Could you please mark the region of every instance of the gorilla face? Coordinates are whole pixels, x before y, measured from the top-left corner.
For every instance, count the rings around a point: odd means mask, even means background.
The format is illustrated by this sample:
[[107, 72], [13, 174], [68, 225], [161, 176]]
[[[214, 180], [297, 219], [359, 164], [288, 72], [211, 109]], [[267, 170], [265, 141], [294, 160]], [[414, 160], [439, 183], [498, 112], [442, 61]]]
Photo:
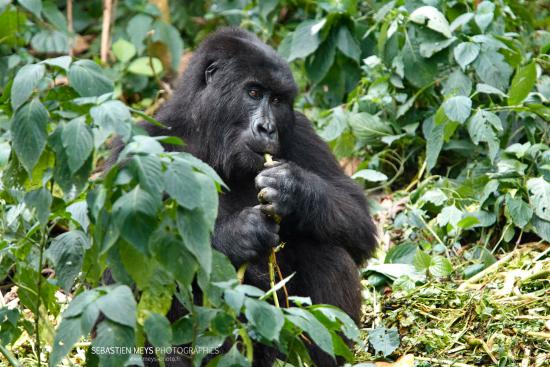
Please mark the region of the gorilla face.
[[226, 180], [237, 174], [244, 175], [256, 173], [263, 168], [263, 154], [268, 153], [277, 156], [285, 139], [292, 134], [295, 116], [292, 107], [296, 92], [296, 86], [287, 64], [270, 48], [254, 37], [248, 34], [239, 34], [234, 37], [227, 37], [214, 43], [206, 41], [199, 50], [197, 55], [206, 58], [209, 63], [203, 63], [203, 71], [195, 70], [202, 74], [203, 87], [192, 113], [201, 133], [201, 142], [206, 143], [202, 148], [205, 152], [202, 158], [217, 169]]

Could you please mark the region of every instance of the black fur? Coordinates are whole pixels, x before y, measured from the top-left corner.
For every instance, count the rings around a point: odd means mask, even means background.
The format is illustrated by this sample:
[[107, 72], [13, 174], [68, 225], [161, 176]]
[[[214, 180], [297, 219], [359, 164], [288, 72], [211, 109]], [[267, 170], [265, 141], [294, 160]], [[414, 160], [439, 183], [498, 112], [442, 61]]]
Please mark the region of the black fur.
[[[187, 151], [213, 166], [231, 189], [221, 195], [219, 213], [212, 241], [213, 246], [228, 256], [236, 266], [246, 261], [250, 263], [244, 281], [264, 289], [268, 289], [267, 256], [270, 248], [283, 241], [287, 244], [277, 256], [283, 274], [297, 273], [287, 286], [290, 295], [310, 296], [314, 303], [327, 303], [343, 308], [357, 323], [360, 318], [360, 285], [357, 266], [372, 254], [375, 247], [375, 231], [362, 190], [344, 174], [327, 146], [316, 134], [305, 116], [293, 111], [292, 105], [296, 94], [296, 86], [288, 65], [275, 51], [248, 32], [239, 29], [227, 28], [218, 31], [204, 41], [195, 53], [172, 98], [158, 113], [156, 118], [171, 129], [170, 133], [184, 139]], [[251, 131], [255, 120], [276, 126], [276, 135], [258, 137], [258, 130]], [[256, 366], [266, 366], [271, 364], [275, 355], [260, 348], [255, 353]], [[335, 363], [314, 350], [316, 364], [324, 367]], [[270, 152], [278, 163], [271, 167], [264, 168], [263, 152]], [[153, 135], [166, 135], [168, 131], [151, 125], [148, 132]], [[282, 220], [279, 226], [265, 213], [281, 215]], [[258, 98], [251, 98], [250, 87], [262, 90]], [[262, 205], [258, 205], [258, 190], [262, 190]], [[173, 309], [171, 317], [183, 316]]]

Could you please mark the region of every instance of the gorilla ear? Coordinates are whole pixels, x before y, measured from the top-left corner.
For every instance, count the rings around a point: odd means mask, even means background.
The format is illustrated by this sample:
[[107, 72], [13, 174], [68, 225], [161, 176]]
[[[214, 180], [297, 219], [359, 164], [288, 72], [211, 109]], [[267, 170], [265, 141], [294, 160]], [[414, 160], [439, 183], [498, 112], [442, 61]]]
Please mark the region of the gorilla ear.
[[206, 68], [205, 73], [205, 80], [206, 84], [209, 84], [211, 81], [213, 76], [217, 69], [217, 63], [215, 62], [213, 62]]

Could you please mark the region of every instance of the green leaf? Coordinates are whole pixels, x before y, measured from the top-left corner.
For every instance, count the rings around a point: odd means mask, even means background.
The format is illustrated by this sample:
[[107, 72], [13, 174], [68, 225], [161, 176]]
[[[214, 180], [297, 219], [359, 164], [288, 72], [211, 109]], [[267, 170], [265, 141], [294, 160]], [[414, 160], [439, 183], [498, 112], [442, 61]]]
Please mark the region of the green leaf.
[[470, 78], [459, 69], [457, 67], [453, 72], [449, 74], [448, 78], [443, 82], [443, 86], [442, 93], [445, 97], [451, 97], [456, 95], [469, 96], [472, 88], [472, 82]]
[[170, 56], [171, 62], [170, 64], [173, 71], [177, 71], [179, 66], [180, 61], [183, 50], [183, 42], [179, 32], [175, 27], [170, 24], [157, 20], [154, 25], [154, 29], [155, 31], [152, 38], [153, 43], [159, 41], [165, 44], [170, 52]]
[[147, 76], [151, 77], [159, 74], [163, 72], [163, 67], [161, 62], [158, 58], [140, 57], [132, 62], [128, 67], [128, 71], [135, 74]]
[[490, 85], [482, 83], [478, 83], [477, 85], [476, 83], [476, 90], [478, 93], [491, 94], [495, 94], [501, 97], [508, 97], [505, 93], [498, 89]]
[[452, 33], [453, 32], [463, 26], [470, 22], [474, 17], [474, 13], [464, 13], [455, 18], [450, 25], [450, 29]]
[[299, 24], [293, 33], [288, 60], [290, 62], [296, 59], [304, 58], [316, 51], [320, 44], [320, 40], [317, 29], [321, 22], [326, 22], [325, 19], [320, 22], [315, 20], [306, 20]]
[[455, 228], [457, 227], [458, 223], [462, 218], [462, 211], [457, 208], [453, 205], [443, 208], [442, 210], [437, 216], [437, 224], [441, 227], [448, 225], [450, 225]]
[[478, 26], [482, 32], [486, 32], [485, 31], [492, 21], [494, 16], [495, 5], [489, 1], [484, 1], [480, 3], [476, 11], [475, 17], [475, 21]]
[[400, 343], [400, 339], [398, 331], [396, 328], [387, 329], [384, 327], [379, 327], [374, 329], [368, 330], [368, 338], [369, 342], [375, 350], [375, 354], [381, 354], [385, 357], [393, 353], [399, 347]]
[[419, 24], [424, 25], [433, 30], [444, 35], [446, 37], [451, 39], [452, 35], [449, 24], [445, 17], [439, 10], [432, 6], [423, 6], [416, 9], [409, 15], [409, 19], [414, 22]]
[[113, 53], [118, 60], [122, 62], [127, 62], [135, 56], [137, 51], [134, 45], [122, 38], [119, 38], [112, 46]]
[[502, 124], [500, 118], [492, 112], [483, 110], [478, 110], [470, 120], [467, 125], [468, 131], [473, 143], [477, 145], [481, 142], [486, 142], [489, 147], [489, 157], [493, 162], [496, 157], [501, 144], [497, 134], [503, 130]]
[[35, 34], [31, 40], [31, 44], [34, 50], [39, 53], [44, 53], [49, 54], [53, 53], [58, 54], [64, 54], [68, 53], [69, 49], [69, 40], [67, 34], [57, 30], [46, 29], [39, 32]]
[[490, 48], [484, 49], [483, 46], [478, 57], [474, 62], [474, 68], [481, 81], [494, 87], [500, 90], [506, 90], [508, 86], [509, 80], [513, 70], [509, 64], [505, 60], [503, 55]]
[[126, 30], [130, 40], [134, 44], [139, 54], [145, 49], [144, 41], [147, 36], [147, 34], [152, 28], [152, 18], [149, 16], [141, 13], [134, 16], [128, 23]]
[[[124, 350], [132, 350], [134, 343], [134, 330], [127, 326], [120, 325], [107, 319], [101, 322], [97, 327], [97, 333], [95, 338], [92, 343], [92, 348], [96, 350], [109, 350], [109, 348]], [[129, 353], [98, 353], [101, 367], [117, 367], [124, 366], [126, 361], [130, 355]]]
[[361, 50], [358, 43], [352, 34], [347, 26], [340, 26], [339, 30], [338, 30], [336, 43], [337, 47], [343, 54], [347, 56], [353, 60], [358, 61], [361, 55]]
[[196, 209], [190, 211], [179, 208], [177, 214], [177, 222], [178, 230], [182, 238], [183, 238], [185, 247], [194, 255], [198, 262], [206, 273], [210, 275], [212, 262], [212, 247], [210, 241], [210, 227], [208, 222], [206, 221], [202, 210]]
[[68, 32], [68, 27], [66, 19], [63, 13], [59, 9], [55, 3], [50, 1], [46, 1], [43, 5], [42, 12], [47, 20], [48, 20], [49, 24], [53, 26], [58, 30], [62, 32]]
[[[243, 356], [239, 351], [238, 347], [236, 342], [232, 347], [229, 352], [224, 355], [217, 364], [217, 367], [250, 367], [251, 365], [250, 361]], [[264, 2], [259, 3], [263, 4]]]
[[80, 169], [87, 160], [93, 150], [93, 137], [89, 128], [82, 118], [76, 118], [71, 121], [63, 128], [62, 135], [62, 143], [66, 151], [70, 172], [73, 174]]
[[292, 307], [285, 309], [287, 314], [286, 318], [299, 328], [307, 333], [312, 338], [314, 343], [329, 355], [334, 356], [334, 349], [331, 336], [329, 332], [322, 323], [315, 318], [311, 313], [306, 310]]
[[77, 230], [73, 230], [60, 235], [53, 240], [51, 245], [46, 252], [46, 256], [51, 260], [56, 272], [57, 279], [60, 287], [69, 293], [76, 278], [81, 271], [83, 260], [85, 250], [91, 247], [89, 240], [83, 232]]
[[15, 112], [11, 122], [12, 146], [25, 169], [30, 174], [38, 161], [46, 144], [48, 113], [46, 109], [38, 99], [34, 99], [26, 104]]
[[159, 197], [155, 197], [142, 189], [138, 185], [131, 191], [120, 197], [113, 205], [113, 213], [121, 234], [123, 238], [133, 245], [140, 251], [145, 254], [147, 253], [148, 240], [150, 235], [156, 224], [155, 216], [161, 202]]
[[413, 259], [413, 264], [416, 269], [421, 272], [427, 272], [430, 267], [432, 263], [432, 259], [430, 255], [423, 251], [419, 250], [417, 250]]
[[379, 182], [388, 180], [388, 177], [384, 174], [378, 171], [370, 169], [363, 169], [358, 171], [350, 177], [353, 179], [361, 178], [371, 182]]
[[464, 96], [456, 96], [448, 99], [444, 102], [442, 106], [444, 111], [446, 115], [450, 120], [455, 122], [464, 123], [470, 115], [472, 104], [471, 98]]
[[[405, 77], [412, 85], [418, 88], [422, 88], [427, 84], [432, 83], [437, 74], [437, 63], [430, 59], [426, 59], [421, 56], [419, 52], [419, 44], [407, 42], [403, 48], [402, 52], [403, 64], [404, 62]], [[413, 32], [409, 32], [409, 36]]]
[[426, 164], [428, 172], [435, 167], [438, 158], [442, 148], [444, 140], [444, 132], [445, 126], [442, 124], [435, 124], [433, 116], [424, 121], [422, 128], [423, 130], [423, 134], [426, 140]]
[[15, 110], [24, 103], [26, 102], [40, 81], [44, 77], [45, 71], [45, 67], [41, 64], [30, 64], [22, 67], [17, 73], [14, 79], [11, 89], [11, 99], [12, 109]]
[[324, 79], [334, 62], [336, 53], [336, 44], [330, 38], [322, 43], [315, 53], [307, 60], [306, 65], [306, 71], [308, 76], [313, 82], [318, 83]]
[[90, 109], [90, 114], [92, 117], [94, 124], [109, 132], [116, 132], [124, 141], [129, 137], [131, 130], [131, 125], [132, 120], [130, 112], [127, 106], [118, 100], [110, 100]]
[[281, 310], [263, 301], [259, 301], [248, 297], [245, 302], [246, 311], [245, 312], [246, 317], [250, 323], [258, 333], [260, 335], [264, 338], [270, 341], [278, 341], [280, 333], [284, 323], [284, 317]]
[[523, 67], [519, 68], [512, 80], [510, 88], [508, 91], [508, 105], [517, 105], [521, 104], [528, 95], [535, 85], [537, 77], [536, 66], [534, 62], [532, 62]]
[[99, 65], [89, 60], [78, 60], [71, 65], [68, 75], [69, 83], [82, 97], [88, 97], [99, 96], [104, 94], [113, 92], [113, 83], [103, 72]]
[[41, 188], [36, 190], [26, 193], [24, 201], [26, 206], [35, 210], [36, 217], [41, 225], [47, 224], [50, 212], [50, 208], [52, 201], [52, 196], [49, 190]]
[[356, 137], [364, 144], [379, 144], [382, 136], [393, 135], [393, 133], [389, 123], [382, 121], [378, 116], [363, 112], [359, 113], [349, 113], [349, 123]]
[[430, 266], [429, 270], [430, 274], [431, 274], [436, 277], [443, 277], [447, 276], [451, 274], [453, 270], [451, 262], [446, 258], [441, 256], [436, 256], [432, 258], [432, 263]]
[[165, 187], [167, 193], [178, 202], [179, 205], [188, 209], [194, 209], [201, 205], [201, 194], [200, 196], [201, 187], [195, 175], [191, 166], [183, 160], [174, 160], [168, 167], [164, 175]]
[[148, 340], [153, 346], [158, 347], [170, 347], [172, 338], [172, 331], [169, 320], [165, 317], [157, 313], [152, 313], [146, 318], [143, 326], [145, 331], [147, 335]]
[[508, 194], [505, 199], [507, 211], [515, 225], [520, 228], [524, 228], [531, 219], [533, 215], [533, 209], [525, 202], [520, 198], [514, 198]]
[[456, 36], [451, 38], [443, 41], [437, 41], [421, 42], [419, 48], [419, 52], [422, 57], [429, 58], [433, 56], [436, 53], [440, 52], [448, 47], [456, 41]]
[[164, 184], [161, 160], [157, 155], [136, 155], [132, 157], [131, 165], [137, 174], [140, 186], [146, 191], [155, 196], [160, 196], [164, 190]]
[[108, 319], [119, 324], [134, 328], [136, 324], [136, 303], [131, 289], [125, 285], [114, 285], [107, 288], [106, 287], [107, 293], [96, 300], [95, 303], [100, 310]]
[[550, 183], [542, 177], [532, 178], [527, 181], [527, 186], [531, 205], [534, 209], [535, 214], [543, 220], [550, 221]]
[[72, 318], [63, 318], [56, 331], [52, 352], [49, 357], [48, 364], [51, 367], [57, 366], [64, 356], [66, 356], [72, 349], [75, 343], [79, 341], [83, 333], [81, 327], [81, 320], [77, 317]]
[[51, 66], [58, 67], [66, 71], [68, 71], [69, 67], [72, 62], [72, 58], [69, 56], [60, 56], [58, 57], [52, 58], [41, 61], [41, 64], [46, 64]]
[[42, 4], [42, 0], [18, 0], [18, 3], [31, 12], [32, 14], [41, 19]]
[[470, 42], [463, 42], [456, 46], [453, 51], [455, 59], [462, 69], [465, 70], [467, 65], [471, 63], [476, 59], [479, 54], [480, 50], [480, 46], [478, 44]]

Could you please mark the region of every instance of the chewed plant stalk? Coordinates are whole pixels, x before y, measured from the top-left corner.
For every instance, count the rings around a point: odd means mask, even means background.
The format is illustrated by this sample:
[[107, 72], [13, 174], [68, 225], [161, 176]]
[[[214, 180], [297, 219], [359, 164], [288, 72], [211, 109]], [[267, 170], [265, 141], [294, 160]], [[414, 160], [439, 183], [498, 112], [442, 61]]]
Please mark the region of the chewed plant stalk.
[[[270, 287], [273, 289], [275, 286], [275, 272], [276, 270], [281, 281], [284, 279], [276, 258], [276, 253], [284, 247], [285, 243], [281, 242], [277, 247], [272, 248], [268, 261], [268, 266], [270, 282]], [[268, 153], [264, 153], [265, 164], [273, 164], [272, 156]], [[280, 308], [279, 300], [278, 298], [277, 291], [274, 291], [273, 294], [274, 299], [274, 303], [276, 307]], [[283, 290], [285, 294], [285, 302], [287, 307], [289, 307], [288, 298], [288, 292], [286, 286], [287, 285], [283, 285]], [[276, 214], [273, 214], [272, 217], [274, 221], [279, 225], [281, 221], [281, 217]]]

